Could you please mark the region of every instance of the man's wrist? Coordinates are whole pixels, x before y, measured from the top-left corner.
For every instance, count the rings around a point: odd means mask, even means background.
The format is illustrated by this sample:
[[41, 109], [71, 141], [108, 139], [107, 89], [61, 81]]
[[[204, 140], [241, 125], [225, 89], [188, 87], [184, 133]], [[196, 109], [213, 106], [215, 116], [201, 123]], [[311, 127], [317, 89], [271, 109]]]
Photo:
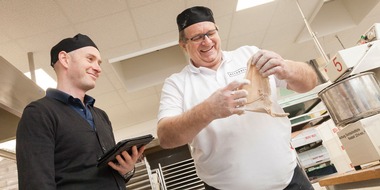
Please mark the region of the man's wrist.
[[135, 172], [135, 168], [132, 169], [132, 170], [123, 175], [122, 175], [125, 180], [129, 179], [133, 176]]

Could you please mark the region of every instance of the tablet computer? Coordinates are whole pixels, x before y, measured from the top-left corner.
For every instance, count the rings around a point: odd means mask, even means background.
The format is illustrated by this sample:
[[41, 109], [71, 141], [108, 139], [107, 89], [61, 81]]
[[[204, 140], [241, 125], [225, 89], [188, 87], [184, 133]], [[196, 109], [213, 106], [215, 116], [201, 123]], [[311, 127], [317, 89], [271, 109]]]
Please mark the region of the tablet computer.
[[126, 139], [119, 142], [112, 148], [102, 155], [98, 160], [97, 166], [99, 167], [103, 165], [108, 165], [108, 162], [112, 161], [117, 163], [116, 156], [121, 154], [121, 152], [126, 151], [131, 155], [132, 153], [132, 148], [133, 146], [137, 146], [137, 150], [138, 149], [143, 146], [148, 144], [155, 138], [150, 134], [146, 135], [145, 135], [137, 137]]

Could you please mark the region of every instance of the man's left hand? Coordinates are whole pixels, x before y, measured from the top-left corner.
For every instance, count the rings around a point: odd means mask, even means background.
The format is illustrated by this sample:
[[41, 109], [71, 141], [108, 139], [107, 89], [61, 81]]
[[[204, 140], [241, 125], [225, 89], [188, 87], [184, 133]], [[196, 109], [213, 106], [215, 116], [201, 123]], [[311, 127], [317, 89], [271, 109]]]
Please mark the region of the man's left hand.
[[138, 151], [136, 146], [133, 146], [132, 148], [132, 152], [131, 156], [127, 151], [123, 151], [121, 154], [116, 156], [116, 161], [117, 159], [118, 163], [110, 162], [107, 164], [111, 167], [116, 170], [122, 175], [123, 175], [134, 169], [136, 163], [141, 156], [145, 149], [145, 146], [142, 146]]

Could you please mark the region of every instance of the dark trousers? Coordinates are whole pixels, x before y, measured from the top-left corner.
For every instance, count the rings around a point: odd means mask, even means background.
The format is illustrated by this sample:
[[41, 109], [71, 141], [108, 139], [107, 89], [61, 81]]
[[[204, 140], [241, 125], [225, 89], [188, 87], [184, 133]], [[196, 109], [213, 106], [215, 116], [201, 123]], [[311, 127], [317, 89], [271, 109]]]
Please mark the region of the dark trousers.
[[302, 169], [297, 165], [294, 171], [294, 174], [292, 179], [288, 186], [283, 190], [314, 190], [314, 189], [311, 184], [309, 180]]
[[[291, 181], [287, 187], [283, 190], [314, 190], [309, 180], [300, 167], [297, 165], [294, 171], [294, 174]], [[205, 189], [206, 190], [219, 190], [215, 188], [204, 183]]]

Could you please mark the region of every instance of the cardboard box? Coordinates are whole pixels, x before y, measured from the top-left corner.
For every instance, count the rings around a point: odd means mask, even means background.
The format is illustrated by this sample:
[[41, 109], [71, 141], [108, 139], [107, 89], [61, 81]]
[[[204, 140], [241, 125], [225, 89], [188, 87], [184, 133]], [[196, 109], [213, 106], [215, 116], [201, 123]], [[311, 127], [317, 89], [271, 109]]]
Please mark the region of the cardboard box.
[[380, 132], [380, 114], [378, 114], [373, 116], [362, 119], [356, 122], [352, 123], [348, 125], [338, 132], [339, 138], [351, 161], [353, 166], [358, 166], [372, 162], [380, 160], [380, 140], [379, 136]]

